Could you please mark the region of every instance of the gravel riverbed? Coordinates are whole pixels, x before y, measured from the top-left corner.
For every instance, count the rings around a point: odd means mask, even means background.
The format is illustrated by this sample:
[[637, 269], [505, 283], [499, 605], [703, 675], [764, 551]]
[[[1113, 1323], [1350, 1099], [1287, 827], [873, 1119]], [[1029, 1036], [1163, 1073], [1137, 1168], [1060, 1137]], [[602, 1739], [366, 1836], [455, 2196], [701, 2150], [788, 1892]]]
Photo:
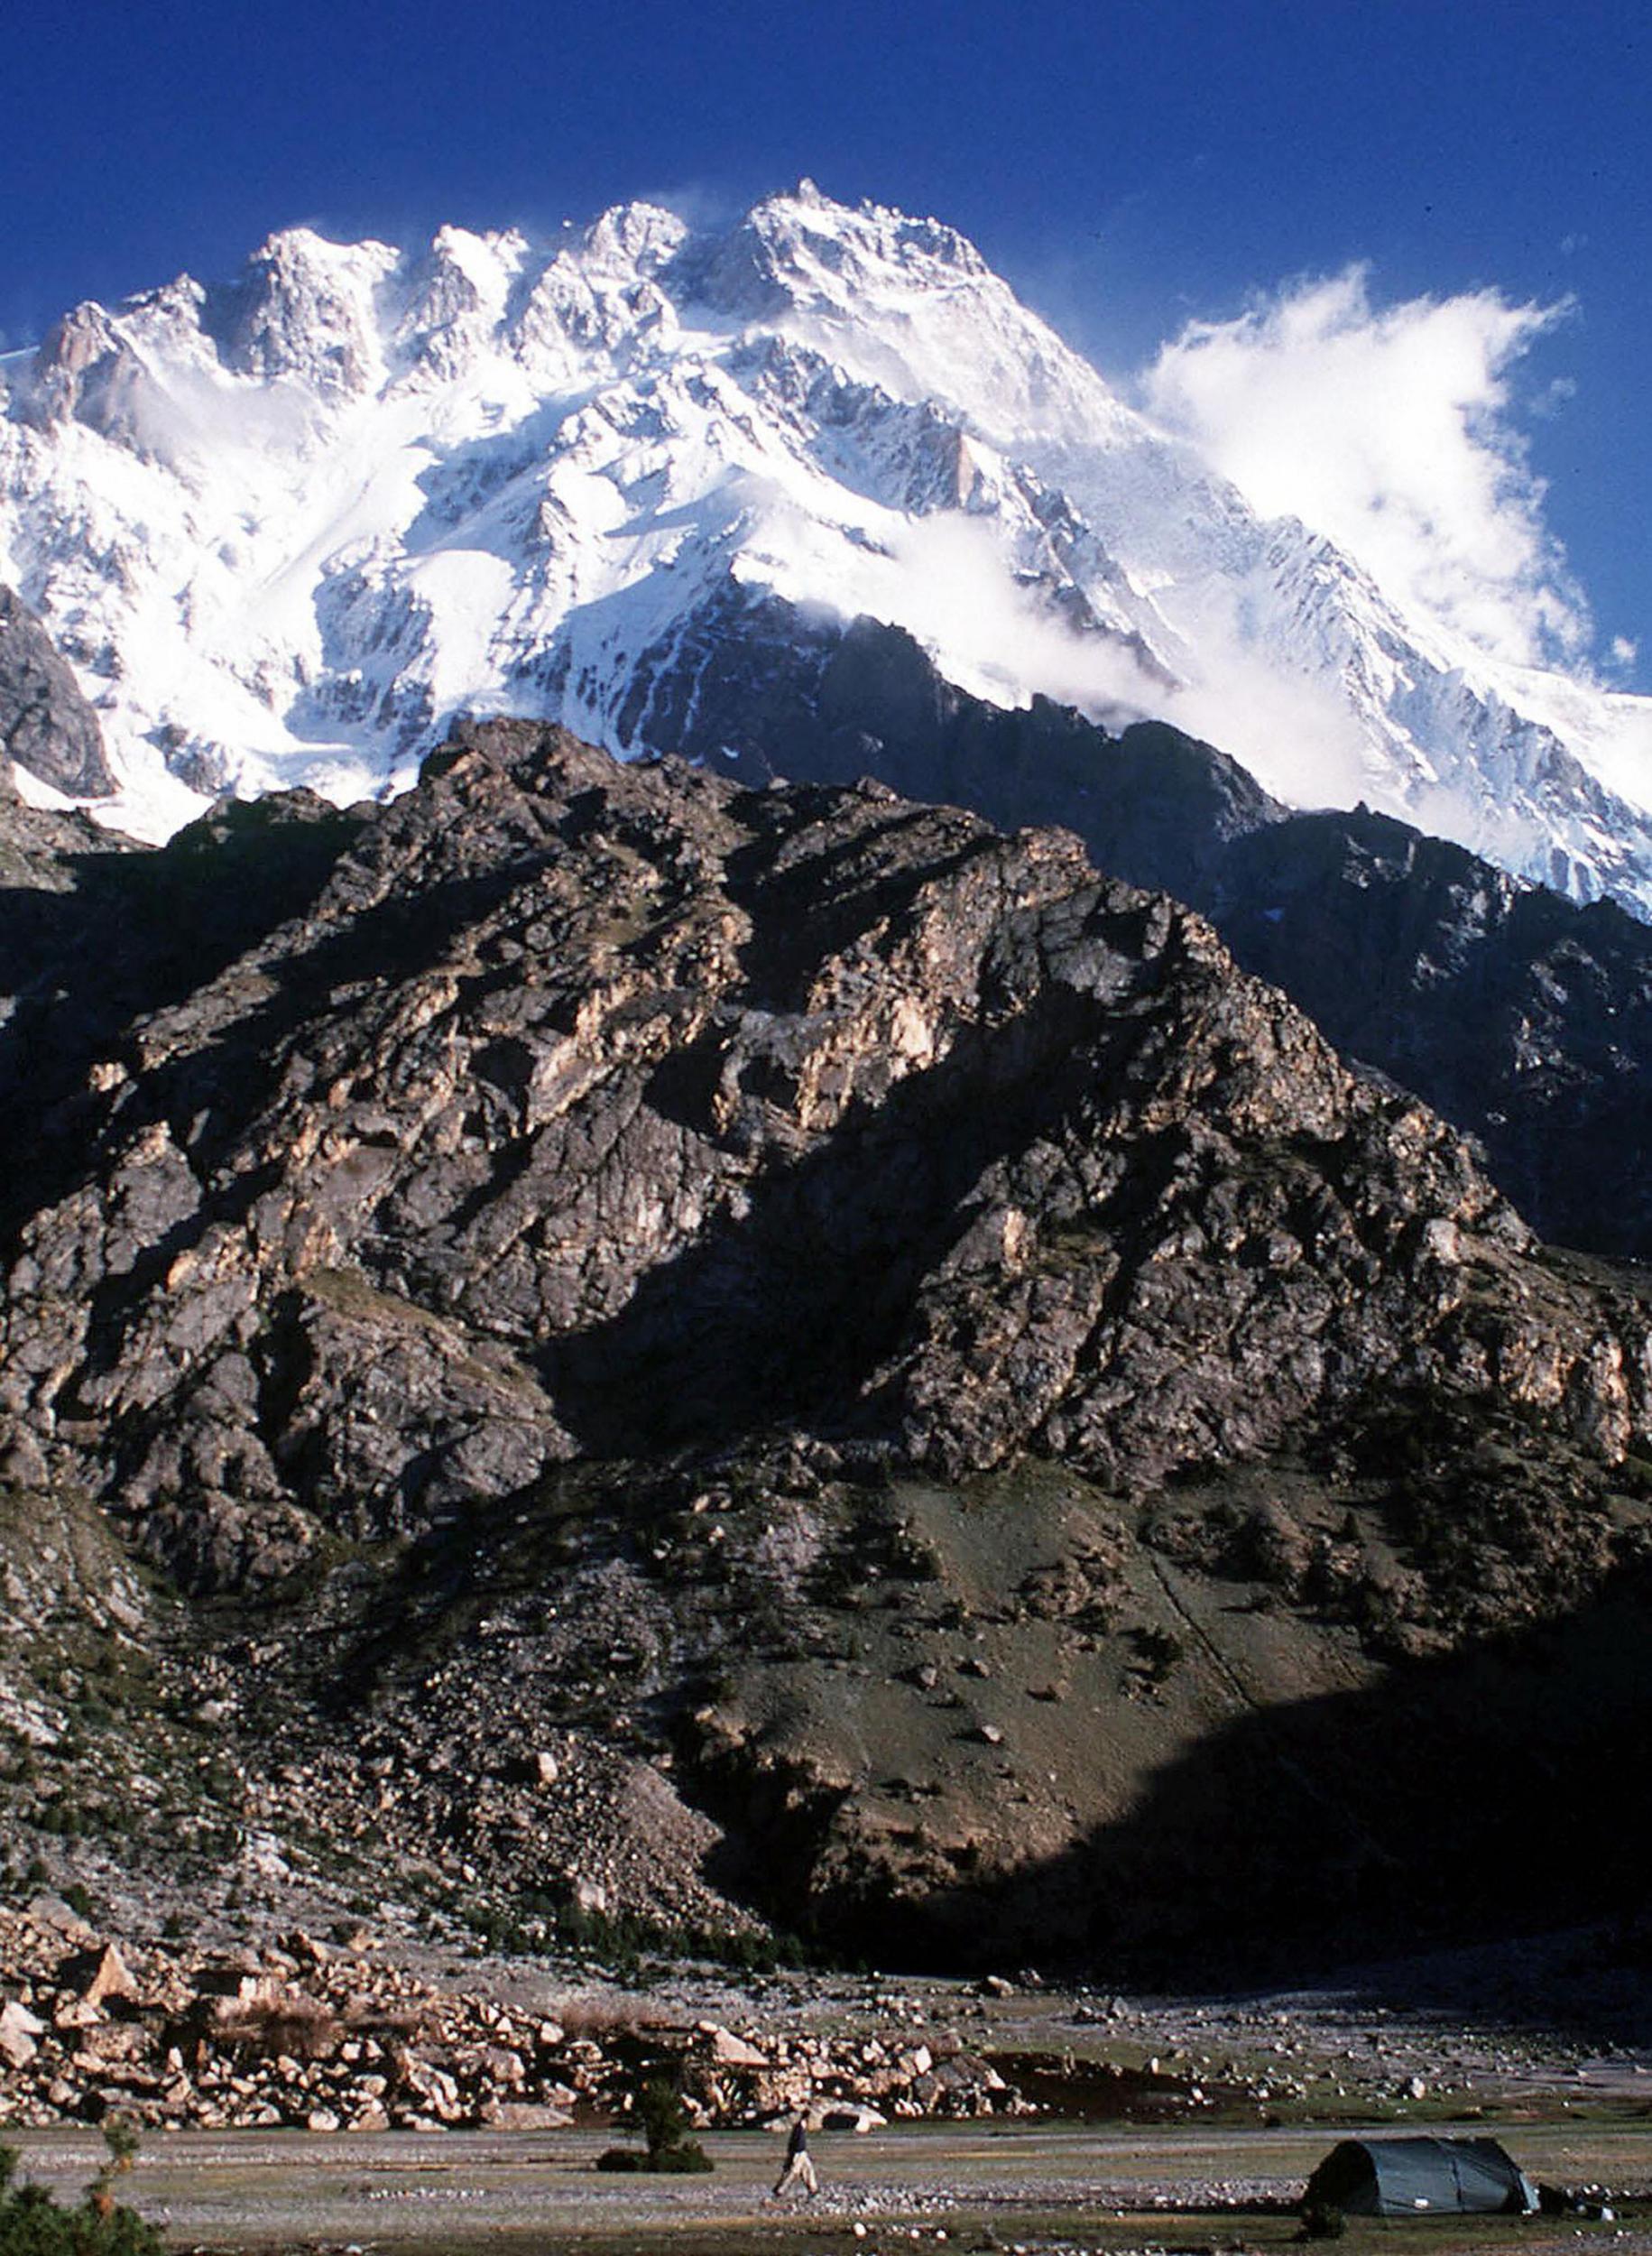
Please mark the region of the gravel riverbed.
[[[1059, 2128], [946, 2126], [817, 2139], [823, 2188], [816, 2201], [776, 2202], [771, 2194], [780, 2142], [766, 2133], [713, 2134], [714, 2174], [689, 2179], [603, 2177], [593, 2167], [605, 2138], [594, 2132], [337, 2135], [171, 2133], [144, 2148], [127, 2197], [165, 2227], [170, 2248], [245, 2256], [353, 2251], [468, 2256], [475, 2250], [705, 2252], [705, 2256], [754, 2256], [761, 2251], [889, 2250], [914, 2244], [1046, 2251], [1061, 2248], [1269, 2249], [1286, 2244], [1297, 2230], [1289, 2210], [1326, 2138], [1304, 2130], [1152, 2134]], [[1652, 2175], [1652, 2125], [1575, 2134], [1569, 2126], [1536, 2128], [1511, 2141], [1531, 2167], [1644, 2182]], [[97, 2141], [84, 2133], [44, 2133], [23, 2140], [27, 2173], [64, 2193], [84, 2182], [98, 2158]], [[1473, 2245], [1518, 2247], [1527, 2254], [1581, 2245], [1571, 2225], [1535, 2219]], [[1638, 2225], [1586, 2229], [1624, 2256], [1652, 2249], [1652, 2234]]]

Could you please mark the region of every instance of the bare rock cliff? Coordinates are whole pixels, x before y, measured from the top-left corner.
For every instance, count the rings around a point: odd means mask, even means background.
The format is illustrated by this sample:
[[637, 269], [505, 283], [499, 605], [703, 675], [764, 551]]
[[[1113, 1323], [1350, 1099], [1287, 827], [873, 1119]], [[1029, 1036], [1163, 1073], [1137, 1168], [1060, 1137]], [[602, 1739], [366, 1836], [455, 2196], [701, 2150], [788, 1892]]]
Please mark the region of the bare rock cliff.
[[1419, 1106], [1358, 1083], [1279, 994], [1240, 975], [1196, 915], [1098, 877], [1064, 833], [1001, 837], [966, 814], [908, 806], [882, 789], [750, 792], [665, 766], [624, 769], [555, 735], [503, 726], [441, 757], [422, 791], [375, 815], [309, 910], [88, 1063], [72, 1181], [20, 1226], [8, 1277], [6, 1411], [60, 1464], [103, 1484], [163, 1555], [229, 1580], [288, 1563], [324, 1529], [377, 1537], [519, 1490], [576, 1455], [802, 1424], [957, 1476], [1036, 1447], [1128, 1493], [1207, 1458], [1251, 1454], [1380, 1382], [1499, 1392], [1555, 1412], [1610, 1455], [1624, 1450], [1649, 1415], [1645, 1338], [1532, 1262], [1527, 1234], [1455, 1139]]

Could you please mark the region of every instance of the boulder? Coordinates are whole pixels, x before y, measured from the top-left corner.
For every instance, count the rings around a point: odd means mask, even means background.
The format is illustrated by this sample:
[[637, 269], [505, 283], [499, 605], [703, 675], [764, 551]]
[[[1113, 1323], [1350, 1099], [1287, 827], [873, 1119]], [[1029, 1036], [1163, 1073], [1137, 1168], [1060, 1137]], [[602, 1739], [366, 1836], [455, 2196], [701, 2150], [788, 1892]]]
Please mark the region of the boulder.
[[138, 1984], [116, 1946], [111, 1943], [106, 1945], [79, 1986], [82, 2003], [101, 2008], [113, 2002], [136, 2003], [140, 1996]]
[[725, 2028], [713, 2022], [703, 2021], [697, 2025], [697, 2035], [710, 2060], [718, 2066], [756, 2069], [766, 2069], [771, 2064], [768, 2055]]
[[0, 2007], [0, 2058], [14, 2069], [24, 2067], [34, 2058], [39, 2050], [38, 2039], [45, 2031], [46, 2024], [18, 2001], [13, 1998]]
[[842, 2131], [862, 2135], [887, 2125], [888, 2118], [872, 2106], [857, 2103], [834, 2103], [818, 2111], [817, 2128], [826, 2131]]

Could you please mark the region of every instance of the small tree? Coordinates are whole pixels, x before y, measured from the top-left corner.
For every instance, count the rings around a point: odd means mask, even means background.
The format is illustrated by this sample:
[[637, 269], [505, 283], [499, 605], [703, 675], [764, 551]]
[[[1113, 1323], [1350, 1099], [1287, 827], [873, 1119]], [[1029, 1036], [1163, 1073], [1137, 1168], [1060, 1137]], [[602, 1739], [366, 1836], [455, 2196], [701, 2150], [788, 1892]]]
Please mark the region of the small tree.
[[642, 2128], [651, 2163], [656, 2163], [660, 2154], [681, 2143], [690, 2125], [680, 2094], [673, 2083], [657, 2076], [643, 2082], [636, 2099], [636, 2113]]
[[598, 2157], [597, 2168], [605, 2170], [684, 2174], [708, 2172], [715, 2167], [700, 2144], [685, 2137], [691, 2125], [677, 2084], [664, 2076], [641, 2076], [633, 2090], [633, 2114], [642, 2129], [646, 2150], [641, 2154], [630, 2148], [610, 2148]]
[[136, 2130], [128, 2122], [113, 2115], [106, 2122], [103, 2131], [108, 2157], [95, 2176], [86, 2196], [87, 2205], [106, 2225], [118, 2210], [113, 2189], [116, 2180], [134, 2168], [140, 2142]]

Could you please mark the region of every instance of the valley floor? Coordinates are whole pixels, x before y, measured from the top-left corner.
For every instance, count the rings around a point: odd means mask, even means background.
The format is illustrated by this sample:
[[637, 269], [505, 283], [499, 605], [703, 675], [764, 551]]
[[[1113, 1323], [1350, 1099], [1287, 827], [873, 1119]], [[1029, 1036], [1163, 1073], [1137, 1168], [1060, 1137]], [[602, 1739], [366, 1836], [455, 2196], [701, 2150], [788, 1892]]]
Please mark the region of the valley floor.
[[[165, 2226], [170, 2248], [263, 2256], [277, 2251], [422, 2251], [458, 2256], [484, 2249], [753, 2256], [763, 2251], [1002, 2249], [1045, 2256], [1064, 2250], [1267, 2251], [1300, 2241], [1294, 2203], [1331, 2135], [1301, 2128], [1154, 2131], [953, 2124], [817, 2139], [823, 2188], [813, 2203], [777, 2204], [771, 2193], [781, 2142], [761, 2132], [711, 2134], [715, 2174], [688, 2180], [601, 2177], [592, 2166], [606, 2138], [599, 2132], [342, 2135], [172, 2133], [152, 2142], [141, 2159], [129, 2199]], [[1652, 2249], [1652, 2122], [1576, 2124], [1549, 2121], [1507, 2132], [1510, 2147], [1535, 2175], [1630, 2189], [1608, 2221], [1551, 2217], [1350, 2224], [1341, 2256], [1377, 2248], [1397, 2256], [1433, 2248], [1448, 2256], [1516, 2250], [1536, 2256], [1601, 2244], [1629, 2256]], [[23, 2140], [28, 2174], [67, 2194], [100, 2159], [95, 2133], [30, 2133]]]

